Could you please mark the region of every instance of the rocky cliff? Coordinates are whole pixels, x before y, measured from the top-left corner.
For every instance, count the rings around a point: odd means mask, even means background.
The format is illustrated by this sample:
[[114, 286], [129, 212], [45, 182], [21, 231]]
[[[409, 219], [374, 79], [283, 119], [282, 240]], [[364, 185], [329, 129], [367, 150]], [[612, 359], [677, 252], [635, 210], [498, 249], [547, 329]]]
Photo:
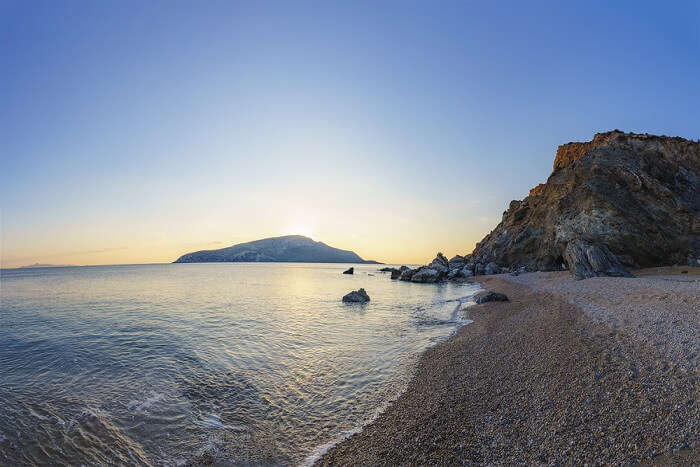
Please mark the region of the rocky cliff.
[[700, 257], [700, 197], [697, 190], [700, 177], [700, 143], [681, 138], [627, 133], [616, 131], [596, 134], [591, 142], [565, 144], [558, 148], [552, 173], [546, 182], [532, 189], [525, 199], [511, 202], [499, 225], [478, 244], [472, 254], [466, 257], [473, 265], [495, 263], [501, 268], [539, 270], [569, 269], [577, 279], [602, 275], [625, 276], [633, 268], [675, 264], [696, 263]]

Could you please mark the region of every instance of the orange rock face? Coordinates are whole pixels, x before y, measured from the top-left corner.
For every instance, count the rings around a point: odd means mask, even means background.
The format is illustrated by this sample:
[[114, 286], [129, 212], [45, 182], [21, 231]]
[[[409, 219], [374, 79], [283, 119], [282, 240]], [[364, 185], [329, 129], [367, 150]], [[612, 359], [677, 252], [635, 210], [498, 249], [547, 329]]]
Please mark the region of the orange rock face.
[[643, 134], [625, 133], [617, 130], [603, 133], [597, 133], [591, 142], [571, 142], [558, 147], [553, 166], [554, 171], [568, 166], [580, 159], [593, 150], [613, 147], [636, 151], [654, 149], [660, 157], [677, 162], [681, 159], [686, 163], [696, 163], [698, 155], [700, 155], [698, 143], [681, 138]]
[[553, 168], [555, 170], [569, 165], [575, 161], [583, 157], [589, 149], [593, 148], [593, 142], [580, 143], [578, 142], [573, 142], [558, 146], [556, 156], [554, 161]]
[[531, 189], [529, 193], [529, 196], [536, 196], [542, 193], [543, 190], [546, 185], [547, 184], [538, 184], [538, 185]]

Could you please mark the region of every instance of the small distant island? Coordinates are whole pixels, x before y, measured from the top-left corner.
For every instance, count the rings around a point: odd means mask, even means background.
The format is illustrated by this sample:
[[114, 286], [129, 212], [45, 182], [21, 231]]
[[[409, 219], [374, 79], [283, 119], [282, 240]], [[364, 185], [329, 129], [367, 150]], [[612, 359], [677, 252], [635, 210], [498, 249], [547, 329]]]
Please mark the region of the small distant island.
[[220, 249], [212, 250], [205, 250], [184, 254], [173, 263], [231, 262], [298, 262], [321, 263], [347, 263], [382, 264], [376, 261], [365, 260], [352, 251], [338, 249], [301, 235], [287, 235], [289, 236], [274, 237], [243, 243]]

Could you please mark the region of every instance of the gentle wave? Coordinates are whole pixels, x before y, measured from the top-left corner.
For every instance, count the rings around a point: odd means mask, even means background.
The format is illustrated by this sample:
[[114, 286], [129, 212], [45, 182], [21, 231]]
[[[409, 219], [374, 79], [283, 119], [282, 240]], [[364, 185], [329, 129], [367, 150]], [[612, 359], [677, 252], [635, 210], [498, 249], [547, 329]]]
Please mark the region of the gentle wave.
[[[329, 451], [334, 447], [356, 434], [361, 433], [367, 426], [373, 422], [387, 410], [407, 389], [410, 381], [406, 380], [397, 395], [381, 404], [365, 422], [341, 433], [332, 440], [314, 448], [308, 456], [300, 463], [300, 467], [310, 467], [325, 455]], [[473, 320], [463, 318], [459, 316], [459, 312], [465, 310], [465, 306], [470, 306], [476, 303], [472, 300], [474, 295], [473, 294], [454, 300], [449, 300], [443, 303], [448, 303], [457, 302], [452, 314], [452, 322], [460, 326], [452, 332], [449, 337], [454, 336], [459, 328], [473, 323]], [[425, 350], [442, 342], [435, 342]], [[448, 339], [446, 337], [443, 341]]]
[[[374, 266], [357, 264], [355, 276], [341, 275], [346, 265], [240, 264], [181, 264], [53, 269], [20, 272], [3, 271], [0, 337], [0, 464], [104, 464], [117, 463], [166, 464], [202, 461], [292, 465], [307, 462], [370, 422], [404, 391], [419, 355], [469, 322], [460, 313], [478, 287], [468, 284], [415, 284], [391, 280]], [[367, 289], [372, 301], [361, 307], [342, 304], [340, 297], [361, 287]]]

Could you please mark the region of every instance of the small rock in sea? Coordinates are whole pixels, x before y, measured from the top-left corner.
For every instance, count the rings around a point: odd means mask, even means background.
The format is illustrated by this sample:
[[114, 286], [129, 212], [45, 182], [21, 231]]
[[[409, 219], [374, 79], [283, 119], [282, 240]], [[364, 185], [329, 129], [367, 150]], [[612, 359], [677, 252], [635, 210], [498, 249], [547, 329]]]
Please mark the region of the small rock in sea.
[[478, 293], [475, 297], [475, 303], [480, 304], [492, 301], [509, 301], [508, 297], [504, 294], [492, 291], [484, 291]]
[[681, 271], [682, 274], [688, 274], [688, 271], [686, 270]]
[[343, 272], [343, 274], [350, 274], [350, 275], [354, 274], [354, 267], [350, 267], [350, 268]]
[[343, 297], [341, 301], [351, 303], [364, 303], [370, 301], [370, 297], [363, 288], [358, 289], [360, 290], [350, 292]]

